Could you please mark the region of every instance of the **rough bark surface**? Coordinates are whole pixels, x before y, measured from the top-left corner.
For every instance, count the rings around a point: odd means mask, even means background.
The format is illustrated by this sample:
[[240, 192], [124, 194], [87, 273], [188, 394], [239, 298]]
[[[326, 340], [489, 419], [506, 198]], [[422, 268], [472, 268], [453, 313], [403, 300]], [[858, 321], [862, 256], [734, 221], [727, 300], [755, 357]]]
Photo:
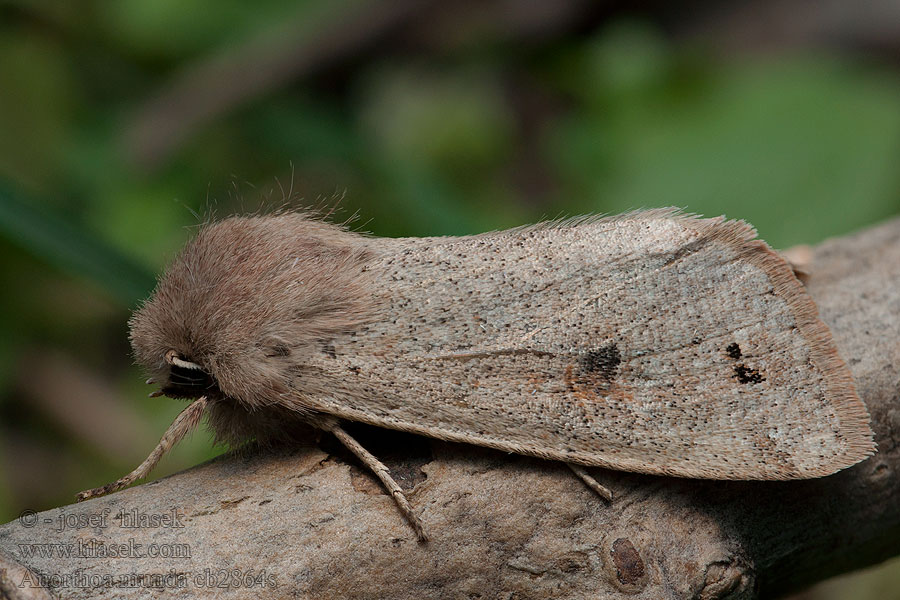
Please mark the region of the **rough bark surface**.
[[427, 526], [432, 541], [422, 546], [377, 481], [327, 436], [318, 446], [228, 455], [184, 472], [102, 498], [30, 515], [0, 527], [0, 594], [15, 598], [48, 598], [38, 582], [59, 598], [147, 598], [164, 589], [166, 597], [355, 598], [425, 599], [430, 598], [697, 598], [706, 600], [770, 597], [900, 553], [900, 329], [900, 220], [815, 247], [806, 282], [871, 414], [879, 451], [865, 462], [831, 477], [797, 482], [717, 482], [686, 480], [593, 470], [616, 495], [607, 505], [560, 464], [359, 426], [350, 431], [389, 466]]

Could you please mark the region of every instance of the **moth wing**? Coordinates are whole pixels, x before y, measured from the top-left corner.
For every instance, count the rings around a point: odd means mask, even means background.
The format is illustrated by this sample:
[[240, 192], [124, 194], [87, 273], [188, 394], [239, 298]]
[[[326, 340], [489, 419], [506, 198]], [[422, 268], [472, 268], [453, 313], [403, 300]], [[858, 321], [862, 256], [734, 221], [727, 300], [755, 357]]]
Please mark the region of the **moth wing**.
[[348, 382], [348, 390], [319, 399], [317, 409], [346, 419], [534, 456], [636, 472], [714, 479], [789, 479], [824, 476], [860, 461], [874, 449], [867, 411], [856, 394], [851, 377], [813, 303], [788, 266], [742, 222], [686, 217], [663, 210], [616, 217], [541, 225], [479, 236], [377, 242], [380, 258], [372, 268], [378, 282], [376, 293], [385, 307], [382, 318], [356, 334], [336, 343], [335, 368]]

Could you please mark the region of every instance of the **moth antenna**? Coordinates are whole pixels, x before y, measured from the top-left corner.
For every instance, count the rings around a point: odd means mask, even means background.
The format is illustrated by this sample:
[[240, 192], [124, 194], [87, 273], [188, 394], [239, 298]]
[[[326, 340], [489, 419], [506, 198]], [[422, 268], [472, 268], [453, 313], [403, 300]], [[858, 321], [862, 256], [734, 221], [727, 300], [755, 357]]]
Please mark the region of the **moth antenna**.
[[340, 442], [354, 454], [375, 474], [390, 493], [398, 507], [414, 530], [420, 543], [424, 543], [429, 540], [421, 521], [413, 511], [401, 488], [391, 476], [388, 468], [339, 426], [335, 425], [331, 431]]
[[584, 467], [570, 462], [564, 463], [572, 470], [574, 474], [580, 478], [585, 484], [588, 487], [608, 502], [611, 502], [613, 496], [611, 491], [600, 483], [588, 473]]
[[175, 350], [169, 350], [165, 356], [166, 363], [188, 369], [199, 370], [203, 370], [202, 366], [196, 363], [180, 358]]
[[162, 456], [196, 427], [200, 420], [207, 406], [207, 396], [202, 396], [186, 407], [175, 419], [169, 427], [154, 450], [150, 454], [139, 466], [126, 476], [104, 486], [80, 492], [75, 498], [78, 502], [117, 491], [133, 483], [137, 480], [147, 477], [160, 460]]

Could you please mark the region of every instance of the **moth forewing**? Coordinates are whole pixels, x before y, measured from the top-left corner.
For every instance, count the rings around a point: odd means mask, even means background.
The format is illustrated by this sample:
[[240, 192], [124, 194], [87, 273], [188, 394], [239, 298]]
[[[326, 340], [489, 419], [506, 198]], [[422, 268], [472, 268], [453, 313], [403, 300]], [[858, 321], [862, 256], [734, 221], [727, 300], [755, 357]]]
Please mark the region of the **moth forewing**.
[[317, 408], [343, 418], [513, 452], [628, 471], [714, 479], [786, 479], [824, 476], [859, 461], [874, 450], [866, 410], [856, 395], [851, 378], [813, 304], [789, 267], [742, 222], [684, 217], [657, 211], [572, 223], [550, 224], [464, 238], [381, 240], [373, 265], [375, 293], [390, 318], [366, 325], [358, 332], [334, 340], [334, 357], [322, 364], [359, 383], [359, 393], [317, 399]]

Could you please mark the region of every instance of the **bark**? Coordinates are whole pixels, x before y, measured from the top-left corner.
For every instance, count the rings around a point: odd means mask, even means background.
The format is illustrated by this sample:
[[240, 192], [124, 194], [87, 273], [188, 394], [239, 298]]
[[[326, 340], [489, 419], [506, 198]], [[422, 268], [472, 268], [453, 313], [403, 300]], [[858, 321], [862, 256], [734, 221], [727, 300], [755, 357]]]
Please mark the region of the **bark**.
[[685, 480], [592, 470], [616, 495], [607, 505], [560, 464], [361, 426], [348, 428], [389, 467], [427, 527], [432, 541], [422, 546], [376, 479], [329, 436], [309, 447], [230, 454], [181, 473], [105, 497], [24, 517], [0, 527], [0, 591], [14, 598], [46, 597], [28, 584], [39, 582], [60, 598], [151, 597], [158, 588], [179, 599], [211, 596], [277, 598], [669, 598], [756, 598], [783, 594], [831, 576], [883, 560], [900, 552], [900, 406], [896, 401], [900, 380], [900, 220], [814, 247], [806, 281], [871, 413], [879, 452], [864, 462], [829, 478], [794, 482], [721, 482]]

